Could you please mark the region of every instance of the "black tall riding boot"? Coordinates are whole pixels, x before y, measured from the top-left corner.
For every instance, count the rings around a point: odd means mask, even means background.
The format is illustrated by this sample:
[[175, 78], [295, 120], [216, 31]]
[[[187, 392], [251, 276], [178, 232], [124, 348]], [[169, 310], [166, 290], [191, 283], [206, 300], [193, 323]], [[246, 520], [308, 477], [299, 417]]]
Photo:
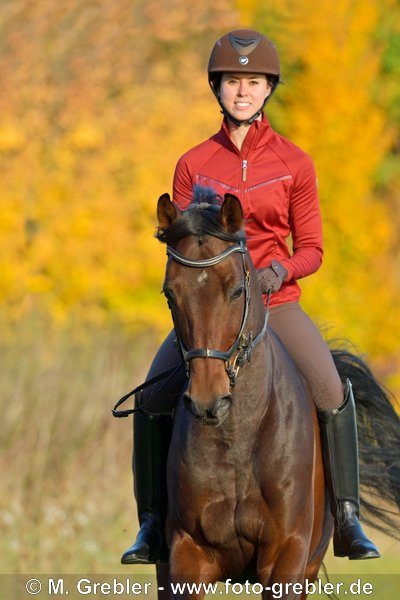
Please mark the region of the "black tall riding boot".
[[[134, 442], [133, 463], [134, 485], [140, 528], [136, 541], [123, 555], [120, 561], [124, 564], [149, 564], [168, 559], [168, 553], [165, 538], [165, 524], [167, 504], [166, 469], [168, 451], [172, 429], [172, 418], [168, 415], [155, 415], [139, 411], [134, 414]], [[141, 395], [135, 398], [135, 406], [140, 405]]]
[[380, 556], [378, 549], [365, 535], [359, 522], [359, 476], [357, 430], [355, 406], [351, 383], [348, 379], [345, 401], [338, 409], [324, 410], [318, 410], [321, 436], [324, 467], [330, 498], [331, 511], [334, 518], [335, 525], [333, 543], [335, 556], [342, 557], [347, 556], [350, 560], [376, 558]]

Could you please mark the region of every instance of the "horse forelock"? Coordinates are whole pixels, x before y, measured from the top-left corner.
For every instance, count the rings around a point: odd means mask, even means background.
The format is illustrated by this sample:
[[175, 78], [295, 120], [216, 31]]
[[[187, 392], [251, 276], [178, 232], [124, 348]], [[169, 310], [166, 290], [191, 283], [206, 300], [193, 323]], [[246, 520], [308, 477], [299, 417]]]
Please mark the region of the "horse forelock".
[[193, 192], [192, 201], [190, 205], [192, 208], [196, 206], [200, 208], [206, 205], [211, 205], [216, 207], [220, 207], [222, 205], [224, 198], [215, 191], [212, 187], [198, 185], [194, 185]]
[[232, 233], [225, 230], [219, 221], [218, 217], [223, 200], [212, 188], [195, 186], [191, 204], [184, 210], [180, 216], [167, 227], [159, 230], [156, 234], [158, 240], [169, 245], [175, 245], [181, 240], [190, 236], [194, 236], [198, 237], [200, 242], [206, 235], [218, 238], [227, 241], [237, 242], [244, 239], [244, 233], [242, 229]]

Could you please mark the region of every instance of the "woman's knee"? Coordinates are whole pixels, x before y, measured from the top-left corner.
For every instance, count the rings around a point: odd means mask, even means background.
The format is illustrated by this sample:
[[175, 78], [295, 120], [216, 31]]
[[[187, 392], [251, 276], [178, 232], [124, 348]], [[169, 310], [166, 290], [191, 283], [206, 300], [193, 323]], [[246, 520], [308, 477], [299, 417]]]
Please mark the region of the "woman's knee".
[[142, 404], [146, 411], [158, 413], [169, 412], [175, 408], [186, 382], [186, 374], [181, 357], [174, 344], [175, 336], [174, 331], [171, 331], [158, 350], [153, 360], [147, 376], [146, 381], [163, 374], [171, 369], [175, 369], [172, 373], [168, 374], [159, 381], [151, 385], [142, 392]]
[[153, 378], [163, 371], [178, 365], [183, 361], [175, 345], [175, 333], [173, 329], [161, 344], [151, 364], [146, 380]]

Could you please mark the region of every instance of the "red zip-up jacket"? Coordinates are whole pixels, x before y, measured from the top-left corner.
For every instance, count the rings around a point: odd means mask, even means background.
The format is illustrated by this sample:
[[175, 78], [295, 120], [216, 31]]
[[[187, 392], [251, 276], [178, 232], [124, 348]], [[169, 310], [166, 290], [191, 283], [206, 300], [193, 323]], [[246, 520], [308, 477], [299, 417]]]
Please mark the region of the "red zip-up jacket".
[[[311, 158], [298, 147], [272, 129], [264, 114], [262, 120], [254, 122], [249, 129], [240, 152], [231, 140], [225, 119], [219, 132], [204, 142], [185, 153], [178, 161], [174, 177], [173, 201], [180, 210], [186, 209], [191, 202], [194, 186], [198, 185], [210, 187], [223, 197], [226, 192], [237, 195], [241, 202], [245, 218], [245, 229], [249, 251], [256, 269], [270, 266], [273, 258], [281, 263], [288, 271], [288, 276], [280, 290], [271, 296], [271, 306], [298, 301], [301, 293], [297, 280], [313, 273], [319, 268], [322, 260], [322, 230], [315, 170]], [[291, 234], [292, 252], [289, 248], [288, 239]]]

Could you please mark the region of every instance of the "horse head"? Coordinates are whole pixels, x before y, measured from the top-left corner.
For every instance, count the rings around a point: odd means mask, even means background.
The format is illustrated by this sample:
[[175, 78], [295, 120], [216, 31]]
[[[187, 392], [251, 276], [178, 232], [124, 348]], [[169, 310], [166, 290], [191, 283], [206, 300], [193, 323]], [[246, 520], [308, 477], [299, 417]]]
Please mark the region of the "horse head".
[[254, 343], [252, 332], [255, 327], [262, 328], [259, 315], [256, 326], [250, 312], [250, 298], [258, 294], [258, 304], [264, 316], [261, 292], [254, 276], [254, 268], [248, 255], [243, 230], [243, 213], [238, 197], [226, 193], [223, 200], [213, 193], [207, 195], [207, 202], [194, 202], [183, 212], [178, 211], [167, 193], [161, 196], [158, 203], [158, 230], [156, 237], [167, 245], [168, 258], [163, 290], [172, 314], [178, 346], [187, 369], [189, 381], [184, 398], [185, 405], [193, 415], [203, 423], [217, 425], [222, 423], [228, 415], [232, 402], [232, 391], [240, 366], [250, 359]]

